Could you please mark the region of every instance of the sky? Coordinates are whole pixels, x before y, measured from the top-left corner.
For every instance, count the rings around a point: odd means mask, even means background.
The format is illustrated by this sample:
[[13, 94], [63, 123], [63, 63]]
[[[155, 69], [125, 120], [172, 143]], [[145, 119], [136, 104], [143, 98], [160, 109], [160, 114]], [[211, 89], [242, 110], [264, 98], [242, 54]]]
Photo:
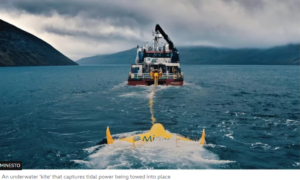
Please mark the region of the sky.
[[73, 60], [101, 54], [107, 54], [127, 50], [152, 40], [152, 31], [158, 23], [169, 36], [176, 46], [193, 46], [197, 45], [236, 48], [263, 48], [300, 42], [300, 0], [150, 0], [142, 0], [138, 1], [128, 0], [26, 0], [0, 0], [0, 19], [12, 24], [42, 39]]

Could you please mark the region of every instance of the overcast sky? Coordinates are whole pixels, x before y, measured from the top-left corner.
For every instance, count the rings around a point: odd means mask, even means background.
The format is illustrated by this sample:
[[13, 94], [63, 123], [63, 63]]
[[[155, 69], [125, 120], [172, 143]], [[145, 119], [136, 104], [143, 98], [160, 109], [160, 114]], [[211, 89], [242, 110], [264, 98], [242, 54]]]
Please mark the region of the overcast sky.
[[0, 0], [0, 18], [44, 40], [73, 60], [77, 60], [83, 57], [116, 52], [129, 49], [152, 39], [152, 31], [156, 24], [160, 24], [176, 46], [191, 45], [201, 45], [236, 48], [251, 47], [268, 47], [300, 42], [300, 0], [202, 0], [172, 0], [168, 1], [156, 0], [147, 1], [143, 0], [137, 1], [121, 0], [117, 1], [112, 0], [5, 0]]

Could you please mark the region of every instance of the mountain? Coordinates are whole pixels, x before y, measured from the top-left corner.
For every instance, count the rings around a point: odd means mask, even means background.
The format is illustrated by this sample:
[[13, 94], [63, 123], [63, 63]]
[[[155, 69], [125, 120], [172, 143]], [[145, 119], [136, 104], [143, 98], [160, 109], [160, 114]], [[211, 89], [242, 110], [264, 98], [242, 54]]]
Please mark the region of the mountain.
[[[220, 64], [243, 65], [299, 65], [300, 57], [300, 44], [290, 44], [288, 45], [280, 46], [269, 48], [245, 48], [239, 49], [221, 48], [200, 46], [182, 47], [176, 48], [179, 50], [181, 62], [183, 64]], [[83, 58], [77, 61], [77, 63], [82, 64], [134, 64], [136, 55], [136, 48], [112, 54], [105, 55], [101, 55], [90, 57]]]
[[76, 63], [65, 56], [50, 45], [44, 41], [38, 38], [33, 35], [18, 28], [0, 19], [0, 66], [36, 66], [59, 65], [78, 65]]
[[89, 57], [83, 58], [77, 61], [75, 61], [79, 64], [134, 64], [135, 62], [135, 61], [137, 50], [138, 49], [135, 48], [116, 53], [104, 55], [100, 55]]

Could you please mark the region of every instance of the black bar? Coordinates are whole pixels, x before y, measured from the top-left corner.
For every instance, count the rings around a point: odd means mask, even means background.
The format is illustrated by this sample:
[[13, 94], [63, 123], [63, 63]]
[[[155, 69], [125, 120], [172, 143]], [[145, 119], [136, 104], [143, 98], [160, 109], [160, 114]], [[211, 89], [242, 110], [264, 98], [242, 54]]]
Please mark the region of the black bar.
[[159, 24], [157, 24], [155, 28], [156, 33], [158, 31], [159, 31], [167, 42], [168, 42], [169, 46], [169, 49], [172, 50], [174, 49], [174, 47], [173, 43], [166, 33], [164, 32], [162, 28], [161, 28]]
[[22, 161], [0, 161], [0, 170], [22, 170]]

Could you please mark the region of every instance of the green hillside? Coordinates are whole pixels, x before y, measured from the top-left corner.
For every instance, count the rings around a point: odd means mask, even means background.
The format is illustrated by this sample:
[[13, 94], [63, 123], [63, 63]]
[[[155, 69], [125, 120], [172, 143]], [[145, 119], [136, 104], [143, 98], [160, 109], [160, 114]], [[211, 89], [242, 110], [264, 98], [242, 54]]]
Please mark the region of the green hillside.
[[0, 19], [0, 66], [36, 66], [59, 65], [78, 65], [73, 61], [65, 56], [50, 45], [44, 41], [31, 34], [16, 27]]
[[[256, 65], [299, 65], [300, 55], [300, 44], [291, 44], [289, 45], [279, 46], [275, 47], [262, 49], [254, 48], [233, 49], [227, 48], [206, 47], [202, 46], [182, 47], [176, 48], [179, 50], [181, 62], [183, 64], [223, 64]], [[136, 52], [136, 48], [112, 54], [105, 55], [101, 55], [90, 57], [83, 58], [77, 61], [77, 63], [82, 64], [131, 64], [135, 63]]]

